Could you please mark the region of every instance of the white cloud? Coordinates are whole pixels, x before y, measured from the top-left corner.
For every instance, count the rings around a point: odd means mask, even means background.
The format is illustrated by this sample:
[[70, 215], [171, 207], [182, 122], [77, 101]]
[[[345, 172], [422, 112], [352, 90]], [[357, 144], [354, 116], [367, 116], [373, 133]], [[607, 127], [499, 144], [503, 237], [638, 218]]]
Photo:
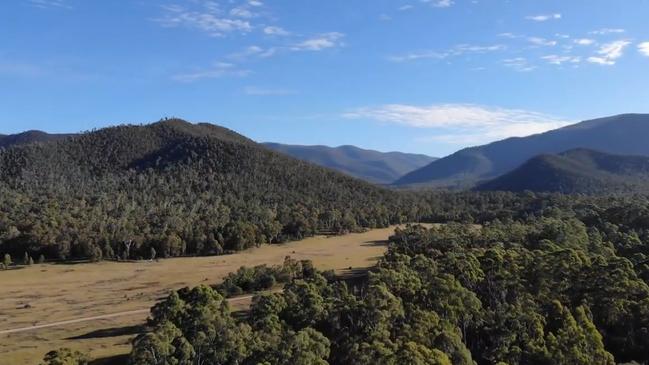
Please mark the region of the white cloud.
[[577, 64], [581, 62], [581, 57], [577, 56], [565, 55], [546, 55], [548, 56], [543, 56], [542, 59], [546, 60], [548, 63], [556, 65], [561, 65], [565, 63], [573, 64]]
[[580, 39], [576, 39], [575, 38], [574, 43], [578, 45], [585, 46], [592, 45], [596, 43], [596, 41], [592, 39], [586, 38], [582, 38]]
[[248, 86], [243, 90], [246, 95], [255, 96], [274, 96], [291, 95], [296, 93], [295, 91], [286, 89], [272, 88], [265, 88], [254, 86]]
[[198, 6], [191, 9], [178, 5], [163, 5], [162, 8], [165, 13], [163, 17], [154, 20], [163, 26], [172, 28], [181, 26], [202, 31], [212, 36], [223, 36], [229, 33], [236, 32], [246, 33], [251, 32], [254, 28], [249, 19], [257, 15], [248, 10], [246, 4], [234, 7], [226, 14], [217, 2], [205, 0], [195, 1]]
[[506, 46], [500, 44], [488, 45], [480, 45], [460, 44], [450, 49], [442, 51], [426, 50], [413, 52], [401, 55], [392, 56], [388, 58], [390, 61], [397, 62], [402, 62], [413, 61], [423, 59], [444, 59], [449, 57], [460, 56], [465, 54], [474, 53], [482, 54], [492, 52], [500, 51], [506, 49]]
[[455, 4], [453, 0], [420, 0], [421, 2], [426, 3], [430, 3], [433, 7], [442, 8], [446, 8], [450, 7]]
[[596, 35], [618, 34], [625, 33], [625, 29], [617, 28], [605, 28], [601, 29], [589, 32], [589, 34]]
[[230, 15], [234, 17], [245, 18], [252, 18], [256, 16], [256, 14], [254, 13], [246, 7], [244, 6], [240, 6], [242, 7], [236, 7], [230, 10]]
[[544, 22], [550, 20], [558, 20], [562, 18], [562, 15], [559, 13], [555, 13], [553, 14], [546, 14], [530, 16], [525, 17], [525, 19], [534, 21], [539, 22]]
[[530, 37], [526, 39], [531, 43], [537, 46], [549, 46], [549, 47], [558, 45], [557, 44], [557, 42], [553, 40], [549, 40], [544, 38], [538, 37]]
[[394, 62], [402, 62], [413, 61], [423, 59], [443, 59], [449, 56], [448, 53], [443, 52], [431, 51], [416, 51], [418, 52], [413, 52], [401, 55], [391, 56], [387, 59]]
[[522, 57], [518, 57], [514, 58], [504, 59], [502, 62], [505, 67], [511, 68], [519, 72], [529, 72], [535, 70], [536, 66], [530, 64], [526, 58]]
[[281, 36], [287, 36], [291, 33], [282, 28], [277, 26], [267, 26], [263, 28], [263, 32], [268, 35]]
[[519, 38], [521, 37], [513, 33], [509, 32], [505, 32], [497, 35], [499, 37], [507, 38], [510, 39], [514, 39]]
[[28, 0], [28, 1], [32, 6], [37, 7], [42, 9], [51, 8], [57, 8], [72, 9], [72, 7], [64, 0]]
[[414, 6], [407, 4], [408, 5], [404, 5], [398, 8], [398, 10], [403, 11], [410, 10], [414, 8]]
[[268, 48], [266, 49], [256, 45], [252, 45], [245, 48], [240, 51], [227, 55], [226, 57], [231, 60], [243, 61], [251, 57], [258, 57], [263, 58], [271, 56], [275, 53], [275, 48]]
[[623, 56], [624, 49], [632, 43], [626, 40], [619, 40], [613, 42], [607, 43], [601, 46], [597, 52], [598, 56], [593, 56], [588, 58], [589, 62], [598, 64], [603, 65], [615, 65], [618, 59]]
[[472, 104], [436, 104], [428, 106], [419, 106], [399, 104], [389, 104], [376, 107], [360, 108], [344, 114], [344, 118], [373, 120], [379, 122], [409, 126], [409, 127], [438, 129], [440, 133], [426, 139], [451, 143], [476, 143], [516, 136], [524, 136], [554, 129], [570, 124], [570, 122], [562, 119], [540, 113], [523, 110], [481, 106]]
[[243, 77], [250, 74], [250, 70], [240, 69], [233, 63], [217, 62], [210, 68], [204, 69], [182, 74], [174, 75], [171, 79], [181, 82], [193, 82], [205, 79], [211, 79], [231, 76], [232, 77]]
[[638, 45], [638, 48], [639, 52], [645, 56], [649, 57], [649, 42], [643, 42]]
[[341, 40], [344, 38], [344, 34], [337, 32], [330, 32], [328, 33], [324, 33], [303, 41], [292, 46], [290, 50], [299, 51], [319, 51], [324, 49], [331, 48], [339, 47], [343, 45]]

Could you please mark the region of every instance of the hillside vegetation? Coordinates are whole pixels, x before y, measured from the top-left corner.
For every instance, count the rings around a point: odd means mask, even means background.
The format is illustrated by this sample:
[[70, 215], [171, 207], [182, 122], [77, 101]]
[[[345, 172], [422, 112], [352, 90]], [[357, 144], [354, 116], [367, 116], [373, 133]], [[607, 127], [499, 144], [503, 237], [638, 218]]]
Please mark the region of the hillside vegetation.
[[53, 142], [16, 146], [0, 151], [0, 253], [8, 253], [15, 257], [43, 255], [47, 258], [120, 258], [125, 259], [175, 256], [193, 254], [215, 254], [242, 249], [266, 242], [281, 242], [323, 232], [339, 233], [369, 227], [384, 227], [390, 224], [418, 220], [423, 214], [417, 200], [269, 150], [232, 131], [209, 124], [193, 124], [180, 120], [169, 120], [145, 126], [128, 125], [108, 128]]
[[61, 140], [73, 136], [73, 134], [50, 134], [40, 131], [33, 130], [11, 135], [0, 135], [0, 148], [7, 148], [12, 146], [23, 145], [40, 142], [46, 142], [50, 141]]
[[649, 133], [649, 114], [625, 114], [606, 118], [591, 120], [540, 134], [524, 137], [507, 139], [482, 146], [463, 149], [449, 156], [437, 160], [422, 168], [409, 173], [395, 182], [396, 185], [419, 185], [453, 187], [472, 187], [478, 182], [495, 178], [516, 168], [529, 159], [541, 154], [555, 154], [578, 148], [586, 148], [613, 154], [628, 155], [649, 156], [649, 145], [646, 141], [646, 137]]
[[[647, 243], [649, 228], [649, 202], [645, 199], [593, 198], [527, 194], [482, 196], [500, 218], [485, 223], [479, 229], [472, 225], [454, 224], [426, 229], [417, 225], [397, 231], [390, 240], [388, 251], [364, 280], [346, 281], [315, 270], [308, 263], [291, 261], [280, 271], [289, 281], [283, 293], [256, 295], [248, 317], [234, 317], [222, 295], [207, 286], [179, 290], [152, 308], [149, 325], [152, 332], [140, 335], [134, 342], [130, 360], [135, 364], [182, 363], [235, 364], [484, 365], [492, 364], [525, 365], [549, 364], [583, 365], [613, 365], [617, 363], [645, 363], [649, 361], [647, 332], [649, 328], [649, 252]], [[241, 270], [231, 278], [249, 277], [254, 270]]]
[[542, 155], [531, 159], [518, 168], [506, 174], [491, 181], [478, 185], [477, 190], [533, 191], [544, 192], [579, 193], [595, 194], [649, 191], [649, 157], [639, 156], [625, 156], [613, 155], [586, 149], [578, 149], [569, 151], [556, 155]]

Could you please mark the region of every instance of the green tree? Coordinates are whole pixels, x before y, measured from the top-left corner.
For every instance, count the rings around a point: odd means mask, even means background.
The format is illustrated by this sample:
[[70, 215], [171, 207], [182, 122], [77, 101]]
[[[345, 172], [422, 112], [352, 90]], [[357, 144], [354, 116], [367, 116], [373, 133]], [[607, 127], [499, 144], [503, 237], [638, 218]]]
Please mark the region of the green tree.
[[42, 365], [85, 365], [89, 364], [89, 359], [86, 355], [82, 353], [77, 351], [73, 351], [68, 348], [62, 348], [57, 350], [48, 352], [44, 357]]

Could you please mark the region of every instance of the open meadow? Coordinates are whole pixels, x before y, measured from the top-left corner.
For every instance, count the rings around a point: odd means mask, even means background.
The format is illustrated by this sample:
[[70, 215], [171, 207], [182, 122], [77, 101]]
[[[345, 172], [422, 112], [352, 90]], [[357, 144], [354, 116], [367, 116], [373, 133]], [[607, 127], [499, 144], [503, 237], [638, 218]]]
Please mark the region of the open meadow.
[[[140, 329], [148, 315], [148, 309], [159, 299], [167, 295], [169, 291], [187, 286], [218, 283], [224, 276], [242, 266], [269, 265], [281, 264], [287, 255], [295, 259], [308, 259], [313, 261], [317, 268], [324, 270], [332, 269], [341, 274], [350, 268], [365, 268], [373, 265], [386, 249], [385, 241], [394, 232], [394, 227], [332, 237], [319, 236], [280, 245], [265, 245], [232, 255], [167, 259], [158, 261], [82, 263], [76, 264], [43, 264], [0, 272], [0, 365], [37, 364], [47, 351], [65, 346], [89, 353], [94, 360], [111, 357], [130, 352], [130, 340]], [[5, 331], [68, 321], [73, 321], [62, 325], [9, 333]], [[232, 302], [232, 308], [243, 308], [248, 305], [250, 299]]]

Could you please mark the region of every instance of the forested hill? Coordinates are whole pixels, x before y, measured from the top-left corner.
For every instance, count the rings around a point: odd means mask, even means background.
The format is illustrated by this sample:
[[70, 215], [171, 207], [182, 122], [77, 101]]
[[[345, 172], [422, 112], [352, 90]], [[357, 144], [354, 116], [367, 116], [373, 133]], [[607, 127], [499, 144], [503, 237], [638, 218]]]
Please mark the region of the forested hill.
[[540, 154], [554, 154], [577, 148], [587, 148], [614, 154], [649, 156], [649, 145], [646, 140], [649, 133], [649, 114], [625, 114], [616, 116], [586, 121], [577, 124], [540, 134], [519, 138], [510, 138], [483, 146], [467, 148], [435, 161], [424, 167], [408, 174], [394, 183], [398, 185], [425, 185], [471, 187], [477, 182], [495, 178], [516, 168], [529, 159]]
[[389, 184], [406, 174], [435, 160], [435, 158], [426, 155], [397, 152], [382, 152], [364, 149], [349, 145], [336, 147], [292, 145], [273, 143], [264, 143], [265, 146], [276, 151], [284, 153], [293, 157], [327, 167], [370, 182], [380, 184]]
[[575, 193], [596, 193], [600, 194], [618, 192], [648, 192], [649, 178], [649, 157], [639, 156], [627, 156], [613, 155], [586, 149], [575, 149], [556, 155], [541, 155], [531, 159], [515, 170], [493, 180], [479, 185], [477, 190], [525, 191]]
[[127, 125], [107, 128], [58, 141], [11, 147], [0, 152], [0, 253], [42, 255], [51, 258], [87, 257], [94, 258], [129, 258], [221, 253], [230, 250], [238, 250], [265, 242], [279, 242], [325, 231], [335, 233], [417, 219], [420, 215], [418, 202], [403, 200], [405, 196], [361, 181], [272, 151], [232, 131], [209, 124], [193, 124], [180, 120], [169, 120], [144, 126]]
[[44, 142], [64, 139], [74, 135], [70, 134], [49, 134], [41, 131], [33, 130], [11, 135], [0, 135], [0, 148], [6, 148], [17, 145], [21, 145], [33, 143], [38, 142]]

